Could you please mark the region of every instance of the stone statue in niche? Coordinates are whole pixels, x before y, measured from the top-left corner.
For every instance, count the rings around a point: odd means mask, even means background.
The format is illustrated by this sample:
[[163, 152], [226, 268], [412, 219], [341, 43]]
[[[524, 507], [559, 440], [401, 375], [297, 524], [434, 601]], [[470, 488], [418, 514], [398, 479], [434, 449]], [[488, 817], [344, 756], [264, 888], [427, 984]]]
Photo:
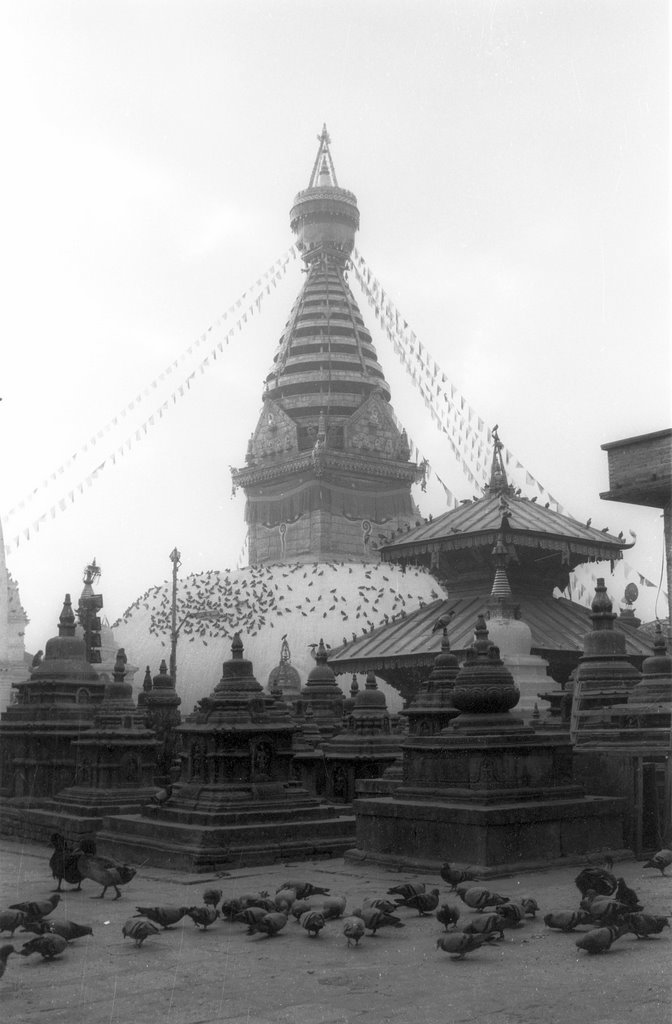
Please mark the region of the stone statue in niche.
[[261, 742], [255, 746], [253, 757], [253, 771], [255, 775], [268, 775], [272, 764], [272, 749], [269, 743]]

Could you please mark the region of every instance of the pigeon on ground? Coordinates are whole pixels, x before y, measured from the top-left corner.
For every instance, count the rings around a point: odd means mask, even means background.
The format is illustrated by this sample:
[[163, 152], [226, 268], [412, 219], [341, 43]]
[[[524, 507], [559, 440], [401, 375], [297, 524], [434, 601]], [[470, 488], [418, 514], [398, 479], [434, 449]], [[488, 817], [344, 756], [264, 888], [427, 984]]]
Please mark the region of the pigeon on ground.
[[68, 844], [61, 833], [53, 833], [50, 839], [50, 843], [54, 848], [54, 852], [50, 858], [49, 863], [53, 878], [57, 879], [58, 883], [56, 892], [61, 892], [62, 881], [77, 887], [72, 891], [80, 891], [82, 878], [77, 865], [78, 855]]
[[248, 925], [248, 934], [253, 934], [256, 930], [257, 923], [268, 913], [265, 909], [256, 907], [245, 908], [235, 915], [234, 919]]
[[466, 934], [477, 934], [482, 935], [487, 938], [488, 936], [504, 938], [504, 929], [507, 923], [505, 918], [500, 914], [498, 909], [498, 913], [492, 913], [477, 917], [464, 926], [462, 930]]
[[44, 917], [48, 916], [56, 907], [60, 901], [61, 897], [59, 893], [55, 893], [45, 901], [28, 901], [10, 906], [9, 910], [15, 910], [23, 912], [26, 916], [26, 919], [31, 921], [40, 920]]
[[233, 898], [229, 900], [223, 900], [220, 909], [221, 916], [229, 920], [233, 920], [241, 911], [245, 909], [244, 904], [237, 898]]
[[124, 937], [129, 937], [134, 940], [136, 947], [140, 948], [142, 944], [149, 936], [159, 934], [159, 928], [151, 921], [145, 917], [134, 917], [127, 920], [122, 928], [122, 933]]
[[280, 930], [286, 926], [288, 920], [287, 915], [278, 911], [267, 913], [257, 922], [255, 930], [259, 931], [265, 934], [269, 937], [275, 936]]
[[647, 861], [643, 864], [643, 868], [656, 868], [661, 871], [661, 875], [665, 875], [665, 870], [672, 862], [672, 850], [668, 849], [662, 849], [656, 853]]
[[106, 892], [109, 887], [115, 888], [115, 899], [121, 898], [121, 893], [118, 887], [129, 883], [136, 876], [136, 869], [109, 858], [95, 855], [95, 846], [90, 840], [84, 840], [80, 845], [80, 853], [77, 863], [78, 869], [83, 878], [91, 879], [103, 887], [101, 892], [97, 898], [104, 898]]
[[206, 906], [210, 906], [216, 909], [223, 895], [222, 890], [214, 889], [208, 889], [203, 894], [203, 902]]
[[312, 909], [310, 901], [306, 899], [295, 900], [291, 908], [291, 913], [294, 918], [298, 922], [303, 915]]
[[590, 922], [591, 918], [588, 912], [583, 910], [571, 912], [565, 911], [553, 912], [546, 914], [544, 918], [544, 923], [547, 927], [565, 932], [573, 931], [577, 927]]
[[178, 923], [184, 916], [188, 914], [190, 908], [185, 906], [145, 907], [137, 906], [135, 917], [144, 917], [166, 929]]
[[281, 912], [289, 913], [293, 904], [297, 898], [296, 890], [287, 888], [283, 888], [276, 892], [274, 899], [274, 903], [277, 910]]
[[215, 908], [206, 906], [194, 906], [187, 909], [186, 914], [193, 920], [196, 927], [205, 930], [217, 920], [219, 913]]
[[418, 910], [419, 916], [431, 913], [438, 907], [440, 892], [437, 887], [429, 892], [419, 893], [397, 903], [398, 906], [405, 906], [412, 907]]
[[282, 883], [278, 890], [287, 889], [295, 890], [297, 899], [304, 899], [311, 896], [318, 895], [329, 895], [329, 889], [317, 886], [310, 882], [301, 880], [292, 880]]
[[626, 913], [631, 912], [632, 908], [610, 897], [596, 895], [591, 889], [581, 901], [580, 908], [588, 912], [593, 921], [606, 925], [620, 922]]
[[67, 940], [61, 936], [56, 934], [46, 933], [35, 938], [24, 944], [21, 950], [18, 951], [21, 956], [29, 956], [35, 953], [41, 954], [44, 959], [51, 960], [63, 953], [68, 944]]
[[491, 906], [498, 907], [501, 905], [509, 902], [509, 898], [500, 894], [494, 893], [483, 887], [472, 887], [461, 897], [466, 904], [473, 909], [483, 910]]
[[354, 943], [358, 947], [359, 940], [365, 935], [365, 924], [362, 918], [354, 915], [352, 915], [343, 919], [343, 934], [346, 936], [348, 948]]
[[45, 922], [48, 926], [50, 932], [61, 936], [70, 942], [93, 934], [93, 928], [89, 925], [79, 924], [75, 922], [67, 920], [59, 920], [55, 921], [51, 919]]
[[0, 979], [4, 974], [6, 969], [8, 957], [13, 953], [17, 952], [12, 944], [7, 944], [0, 947]]
[[576, 946], [590, 954], [604, 953], [608, 951], [615, 940], [619, 938], [629, 930], [626, 926], [607, 926], [589, 931], [576, 940]]
[[307, 931], [310, 937], [317, 937], [320, 931], [325, 925], [325, 919], [323, 914], [317, 911], [309, 910], [301, 916], [300, 921], [301, 926]]
[[450, 863], [446, 862], [442, 866], [440, 870], [440, 877], [454, 890], [461, 883], [478, 880], [477, 873], [469, 869], [459, 869], [451, 867]]
[[439, 923], [444, 924], [444, 930], [448, 931], [448, 927], [451, 923], [455, 928], [460, 915], [460, 911], [458, 907], [450, 904], [443, 904], [435, 911], [435, 916]]
[[436, 944], [436, 948], [452, 954], [451, 959], [456, 960], [463, 960], [466, 954], [481, 947], [486, 940], [483, 936], [479, 935], [460, 932], [452, 932], [438, 938]]
[[399, 905], [399, 903], [383, 898], [368, 898], [363, 901], [362, 907], [376, 908], [388, 913], [393, 913]]
[[7, 931], [10, 933], [10, 937], [13, 937], [16, 928], [26, 923], [27, 917], [24, 911], [18, 910], [4, 910], [0, 912], [0, 932]]
[[402, 883], [387, 890], [388, 895], [400, 896], [402, 900], [418, 894], [425, 892], [426, 887], [424, 883]]
[[326, 898], [322, 904], [321, 911], [325, 919], [336, 919], [342, 917], [344, 913], [347, 901], [344, 896], [336, 895]]
[[615, 892], [618, 883], [614, 875], [610, 872], [601, 868], [595, 867], [589, 867], [582, 870], [575, 878], [575, 884], [584, 898], [591, 889], [595, 894], [608, 896]]
[[670, 927], [669, 918], [661, 915], [652, 915], [645, 913], [628, 913], [625, 919], [630, 931], [635, 934], [638, 939], [643, 938], [647, 939], [652, 935], [661, 933], [664, 927]]
[[505, 927], [510, 928], [514, 928], [521, 925], [525, 916], [525, 911], [521, 903], [517, 902], [509, 901], [497, 906], [497, 914], [501, 916]]
[[392, 914], [388, 914], [377, 908], [361, 908], [353, 910], [353, 916], [360, 918], [364, 923], [366, 929], [374, 935], [378, 929], [385, 926], [404, 927], [404, 922], [397, 916]]
[[525, 915], [534, 918], [539, 910], [538, 904], [534, 898], [525, 896], [519, 898], [518, 902], [523, 908]]
[[617, 886], [613, 894], [613, 898], [624, 904], [633, 912], [641, 911], [643, 908], [639, 901], [638, 897], [635, 891], [627, 886], [623, 878], [617, 878]]

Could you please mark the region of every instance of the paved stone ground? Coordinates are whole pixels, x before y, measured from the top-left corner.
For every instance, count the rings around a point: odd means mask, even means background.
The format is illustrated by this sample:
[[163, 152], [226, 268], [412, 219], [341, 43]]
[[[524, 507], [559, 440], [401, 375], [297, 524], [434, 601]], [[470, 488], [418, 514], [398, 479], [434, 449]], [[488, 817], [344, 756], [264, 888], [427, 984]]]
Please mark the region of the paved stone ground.
[[[668, 1024], [672, 1018], [671, 932], [647, 941], [625, 936], [604, 956], [588, 956], [574, 946], [576, 936], [549, 931], [541, 919], [547, 911], [577, 907], [576, 866], [489, 880], [489, 887], [513, 896], [534, 895], [541, 908], [539, 917], [457, 963], [434, 945], [442, 930], [434, 919], [402, 908], [405, 928], [381, 930], [376, 937], [365, 936], [358, 948], [348, 948], [339, 922], [329, 922], [317, 939], [310, 939], [292, 918], [277, 937], [246, 936], [243, 925], [220, 921], [203, 933], [187, 918], [174, 928], [149, 938], [139, 950], [120, 928], [138, 905], [191, 905], [201, 902], [202, 891], [215, 879], [142, 868], [117, 901], [91, 899], [99, 887], [86, 880], [81, 893], [68, 892], [54, 916], [91, 924], [95, 935], [75, 941], [57, 961], [11, 956], [0, 984], [0, 1017], [9, 1024], [132, 1024], [367, 1024], [526, 1024], [533, 1021], [548, 1024]], [[369, 864], [331, 860], [235, 870], [215, 880], [226, 896], [265, 888], [273, 892], [288, 877], [302, 877], [347, 896], [350, 910], [367, 895], [382, 895], [392, 885], [408, 877], [438, 885], [444, 898], [460, 903], [440, 880], [427, 874], [403, 876]], [[0, 906], [47, 895], [54, 885], [48, 868], [49, 848], [0, 840]], [[672, 880], [626, 860], [614, 869], [637, 891], [647, 910], [669, 915], [672, 910]], [[461, 904], [461, 923], [476, 914]], [[12, 940], [3, 934], [0, 944], [28, 939], [17, 932]]]

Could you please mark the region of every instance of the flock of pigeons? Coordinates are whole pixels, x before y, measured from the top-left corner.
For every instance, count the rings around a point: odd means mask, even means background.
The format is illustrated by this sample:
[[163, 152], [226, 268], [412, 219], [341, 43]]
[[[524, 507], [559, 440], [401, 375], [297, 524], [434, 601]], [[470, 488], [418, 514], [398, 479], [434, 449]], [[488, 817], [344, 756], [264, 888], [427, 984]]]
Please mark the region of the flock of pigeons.
[[[444, 928], [435, 945], [456, 960], [502, 938], [506, 929], [519, 929], [540, 910], [538, 903], [532, 896], [512, 898], [480, 885], [474, 871], [457, 869], [446, 862], [440, 870], [441, 879], [460, 902], [442, 902], [439, 887], [428, 889], [424, 883], [406, 882], [390, 887], [384, 895], [368, 897], [347, 913], [347, 898], [302, 879], [287, 879], [272, 896], [267, 890], [226, 897], [221, 889], [209, 888], [203, 892], [201, 906], [138, 906], [122, 927], [122, 936], [131, 938], [138, 948], [151, 937], [189, 917], [198, 929], [206, 930], [221, 921], [244, 925], [247, 935], [276, 936], [292, 918], [313, 940], [337, 921], [348, 946], [358, 946], [364, 935], [375, 935], [382, 928], [404, 928], [401, 910], [415, 910], [420, 917], [432, 917]], [[92, 934], [92, 927], [50, 917], [59, 904], [62, 881], [81, 887], [82, 880], [89, 879], [101, 885], [100, 899], [112, 887], [117, 900], [121, 895], [119, 887], [131, 881], [137, 872], [131, 867], [97, 855], [92, 841], [84, 841], [76, 848], [70, 850], [60, 834], [53, 834], [54, 852], [49, 863], [58, 887], [47, 900], [29, 900], [0, 911], [0, 932], [8, 931], [12, 939], [16, 930], [35, 935], [18, 950], [11, 944], [0, 946], [0, 977], [4, 972], [9, 956], [14, 953], [25, 957], [37, 954], [50, 961], [63, 954], [74, 941]], [[606, 953], [615, 941], [627, 933], [648, 940], [670, 926], [668, 917], [647, 911], [623, 878], [612, 875], [610, 860], [602, 867], [585, 867], [574, 880], [580, 896], [577, 907], [547, 912], [543, 919], [547, 928], [567, 933], [582, 929], [575, 946], [589, 954]], [[642, 866], [659, 870], [662, 876], [672, 861], [672, 850], [662, 849]]]
[[[405, 615], [407, 602], [414, 609], [419, 599], [412, 582], [419, 576], [427, 577], [426, 570], [407, 568], [408, 588], [405, 594], [399, 586], [399, 580], [390, 576], [390, 568], [376, 564], [361, 566], [361, 577], [356, 586], [357, 599], [344, 595], [347, 588], [330, 589], [324, 585], [332, 576], [334, 583], [342, 583], [338, 574], [360, 574], [360, 567], [340, 562], [251, 566], [239, 572], [209, 570], [179, 579], [177, 591], [177, 621], [185, 620], [181, 632], [186, 641], [204, 644], [222, 637], [231, 638], [236, 631], [254, 637], [267, 625], [272, 628], [290, 616], [315, 616], [329, 620], [336, 630], [338, 623], [355, 630], [353, 636]], [[112, 626], [113, 630], [132, 621], [135, 613], [149, 615], [148, 633], [167, 644], [171, 629], [172, 602], [170, 585], [166, 583], [149, 589], [130, 606]], [[427, 600], [432, 600], [442, 596], [433, 589]]]

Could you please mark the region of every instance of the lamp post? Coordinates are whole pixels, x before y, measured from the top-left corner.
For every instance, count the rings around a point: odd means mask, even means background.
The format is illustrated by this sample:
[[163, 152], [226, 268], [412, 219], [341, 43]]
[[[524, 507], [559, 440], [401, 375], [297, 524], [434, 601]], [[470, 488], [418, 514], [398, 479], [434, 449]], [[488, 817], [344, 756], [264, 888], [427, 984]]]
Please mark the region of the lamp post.
[[176, 686], [176, 658], [178, 634], [177, 619], [177, 573], [178, 569], [181, 564], [181, 554], [175, 546], [169, 557], [173, 565], [172, 576], [171, 630], [171, 642], [170, 665], [169, 670], [173, 686]]

